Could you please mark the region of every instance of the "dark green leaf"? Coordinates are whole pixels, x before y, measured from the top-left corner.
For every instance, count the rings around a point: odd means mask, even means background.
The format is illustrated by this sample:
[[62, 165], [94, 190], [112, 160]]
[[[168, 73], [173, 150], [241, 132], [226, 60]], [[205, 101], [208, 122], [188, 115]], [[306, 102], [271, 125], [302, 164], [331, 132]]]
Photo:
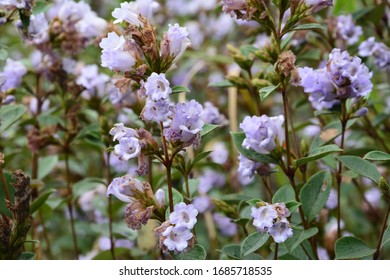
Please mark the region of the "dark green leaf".
[[220, 251], [221, 252], [231, 258], [239, 260], [240, 258], [241, 260], [241, 246], [238, 244], [231, 244], [223, 247]]
[[22, 117], [26, 110], [26, 108], [22, 105], [5, 105], [0, 108], [0, 133], [1, 133], [7, 129], [19, 119]]
[[295, 201], [289, 201], [285, 203], [286, 207], [288, 208], [290, 213], [292, 213], [296, 211], [299, 207], [301, 204], [301, 203], [294, 200]]
[[202, 129], [201, 134], [202, 137], [206, 135], [215, 129], [221, 126], [219, 125], [205, 124]]
[[231, 133], [232, 137], [235, 144], [239, 152], [244, 156], [253, 161], [258, 162], [273, 164], [279, 164], [279, 162], [275, 159], [268, 155], [264, 155], [256, 152], [252, 150], [248, 150], [244, 148], [243, 148], [242, 144], [245, 138], [246, 138], [245, 133], [241, 132], [236, 133], [232, 132]]
[[372, 255], [374, 254], [376, 250], [371, 248], [363, 241], [355, 237], [349, 236], [345, 237], [343, 237], [336, 241], [335, 247], [336, 259], [357, 259]]
[[18, 259], [21, 260], [34, 260], [36, 258], [36, 254], [32, 252], [25, 252], [21, 253], [21, 254]]
[[330, 145], [322, 146], [318, 147], [311, 151], [307, 157], [302, 158], [295, 160], [294, 164], [298, 167], [300, 166], [324, 157], [332, 153], [337, 153], [343, 151], [336, 145], [332, 144]]
[[291, 185], [285, 185], [278, 189], [276, 193], [274, 195], [272, 199], [272, 203], [283, 202], [285, 203], [290, 201], [294, 201], [295, 199], [295, 192]]
[[204, 248], [201, 246], [197, 244], [191, 250], [187, 252], [182, 252], [173, 256], [174, 259], [177, 260], [205, 260], [207, 255], [207, 254]]
[[31, 215], [35, 212], [44, 204], [51, 194], [55, 192], [55, 191], [56, 190], [53, 189], [49, 190], [40, 195], [36, 200], [34, 200], [30, 206], [30, 213]]
[[294, 233], [295, 238], [295, 242], [292, 245], [290, 249], [290, 252], [292, 252], [303, 242], [318, 233], [318, 228], [309, 228], [311, 229], [300, 231], [296, 231], [299, 232], [298, 235], [295, 235]]
[[268, 96], [278, 89], [279, 85], [275, 86], [268, 86], [263, 88], [259, 90], [260, 98], [261, 102], [265, 100]]
[[252, 199], [248, 200], [245, 202], [251, 206], [256, 206], [258, 202], [262, 201], [259, 199]]
[[196, 163], [200, 162], [200, 161], [208, 156], [212, 151], [205, 151], [207, 152], [203, 152], [196, 155], [193, 160], [192, 163], [193, 166], [197, 164]]
[[303, 211], [308, 222], [311, 222], [317, 215], [327, 202], [331, 189], [331, 178], [330, 174], [326, 171], [321, 171], [312, 176], [302, 188], [300, 192], [300, 198], [302, 205]]
[[390, 243], [390, 224], [389, 224], [383, 236], [382, 241], [381, 248], [383, 248], [389, 241]]
[[269, 237], [270, 236], [266, 233], [254, 232], [244, 239], [244, 240], [241, 245], [241, 255], [242, 257], [247, 256], [261, 248], [267, 241]]
[[309, 24], [304, 24], [296, 26], [290, 30], [307, 30], [318, 29], [322, 29], [323, 31], [324, 27], [323, 26], [317, 23], [307, 23]]
[[379, 182], [380, 174], [375, 166], [369, 162], [359, 157], [355, 156], [340, 156], [336, 158], [343, 163], [346, 167], [359, 174], [372, 180], [377, 183]]
[[363, 159], [375, 161], [390, 161], [390, 154], [388, 154], [384, 152], [380, 151], [373, 151], [366, 154]]
[[190, 91], [187, 87], [179, 85], [175, 86], [172, 89], [172, 94], [177, 94], [182, 92], [186, 92], [184, 93], [190, 92]]

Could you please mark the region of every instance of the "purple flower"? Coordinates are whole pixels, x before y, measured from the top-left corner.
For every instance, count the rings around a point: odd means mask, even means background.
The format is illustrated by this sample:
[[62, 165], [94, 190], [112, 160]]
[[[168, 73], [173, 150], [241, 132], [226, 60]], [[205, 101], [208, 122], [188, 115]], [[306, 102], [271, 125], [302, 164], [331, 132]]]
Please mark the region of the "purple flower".
[[379, 208], [380, 202], [382, 195], [381, 191], [377, 188], [372, 188], [368, 190], [364, 193], [364, 195], [365, 199], [374, 207]]
[[0, 72], [0, 79], [2, 82], [0, 85], [0, 91], [3, 92], [7, 91], [7, 90], [19, 87], [22, 81], [23, 76], [27, 73], [27, 69], [21, 62], [12, 60], [11, 58], [7, 58], [4, 68], [3, 72]]
[[346, 16], [342, 15], [337, 17], [336, 29], [337, 37], [342, 39], [347, 42], [348, 45], [352, 45], [359, 41], [359, 37], [363, 34], [363, 30], [360, 26], [356, 26], [353, 20], [352, 15], [348, 15]]
[[129, 175], [126, 175], [121, 177], [113, 179], [107, 190], [107, 196], [112, 195], [116, 197], [121, 201], [129, 203], [135, 201], [134, 196], [138, 190], [138, 192], [143, 192], [143, 184], [138, 180]]
[[174, 206], [174, 211], [170, 214], [169, 219], [172, 224], [175, 224], [175, 227], [183, 227], [188, 229], [192, 229], [196, 223], [197, 221], [196, 217], [198, 214], [198, 212], [192, 204], [187, 205], [183, 202], [179, 203]]
[[224, 174], [215, 171], [210, 169], [207, 169], [199, 179], [198, 191], [203, 194], [205, 194], [210, 190], [215, 187], [215, 188], [219, 188], [224, 186], [226, 182], [226, 179]]
[[238, 229], [237, 224], [236, 224], [229, 218], [221, 214], [217, 213], [216, 212], [213, 216], [213, 218], [215, 222], [220, 230], [222, 235], [229, 237], [234, 236], [237, 234]]
[[151, 100], [156, 101], [163, 99], [168, 99], [170, 94], [172, 93], [172, 89], [170, 88], [170, 84], [168, 80], [165, 78], [165, 74], [163, 73], [159, 74], [155, 73], [152, 73], [148, 78], [146, 82], [143, 85], [143, 91], [147, 98]]
[[337, 191], [332, 188], [329, 195], [328, 199], [325, 206], [326, 206], [326, 208], [330, 209], [334, 209], [336, 208], [338, 203], [337, 200]]
[[257, 230], [261, 232], [265, 232], [270, 228], [272, 227], [274, 223], [274, 218], [275, 220], [278, 216], [278, 215], [277, 211], [272, 207], [272, 205], [267, 204], [264, 206], [262, 206], [258, 208], [254, 207], [251, 208], [251, 216], [255, 219], [253, 220], [253, 224], [257, 229]]
[[205, 195], [199, 195], [193, 199], [192, 203], [199, 213], [203, 213], [213, 208], [213, 204], [211, 199], [209, 196]]
[[163, 207], [165, 204], [165, 193], [162, 189], [158, 189], [155, 194], [156, 201], [159, 207]]
[[146, 121], [151, 121], [159, 123], [160, 122], [166, 122], [168, 119], [172, 114], [172, 106], [169, 101], [170, 100], [161, 99], [157, 101], [153, 101], [148, 98], [141, 114], [141, 118]]
[[133, 129], [125, 127], [122, 123], [117, 124], [111, 129], [110, 134], [114, 136], [112, 140], [118, 140], [119, 144], [115, 145], [114, 149], [114, 153], [119, 159], [124, 160], [128, 160], [136, 157], [140, 154], [141, 150], [141, 146], [140, 142], [136, 136], [138, 136], [137, 132]]
[[185, 103], [180, 103], [176, 104], [173, 110], [173, 114], [171, 123], [169, 128], [164, 130], [164, 135], [168, 141], [175, 143], [180, 141], [181, 142], [188, 146], [192, 144], [194, 141], [200, 137], [200, 132], [203, 128], [204, 122], [201, 118], [200, 115], [202, 111], [202, 107], [196, 100], [192, 100]]
[[241, 154], [240, 153], [238, 159], [239, 161], [238, 172], [240, 176], [247, 178], [252, 178], [257, 169], [261, 167], [263, 165], [260, 163], [258, 163], [251, 160], [247, 158]]
[[290, 224], [287, 219], [284, 218], [274, 223], [272, 227], [268, 228], [268, 232], [273, 238], [276, 243], [282, 243], [286, 241], [289, 238], [293, 236], [293, 232], [291, 228]]
[[125, 38], [121, 35], [122, 36], [118, 36], [115, 32], [111, 32], [107, 34], [107, 38], [103, 38], [100, 43], [99, 46], [103, 49], [101, 57], [102, 63], [101, 65], [110, 69], [111, 70], [123, 71], [124, 72], [131, 70], [135, 63], [135, 60], [131, 53], [124, 51], [124, 47], [126, 42]]
[[167, 32], [166, 33], [166, 39], [168, 40], [169, 44], [169, 52], [174, 58], [175, 56], [174, 62], [178, 60], [177, 59], [181, 57], [185, 51], [191, 44], [189, 39], [188, 38], [188, 32], [186, 28], [184, 27], [180, 27], [177, 23], [173, 25], [169, 24], [169, 28]]
[[49, 38], [49, 32], [48, 34], [49, 27], [48, 22], [45, 17], [44, 13], [38, 13], [40, 14], [32, 15], [30, 17], [30, 23], [28, 28], [28, 32], [29, 38], [28, 42], [31, 43], [38, 45], [47, 42]]
[[263, 154], [268, 154], [274, 150], [278, 145], [282, 145], [284, 141], [284, 134], [282, 124], [283, 126], [284, 119], [283, 115], [278, 116], [274, 117], [269, 117], [265, 115], [260, 116], [262, 117], [255, 116], [251, 117], [247, 116], [240, 125], [240, 127], [244, 132], [246, 136], [242, 144], [244, 148], [249, 150], [251, 148], [256, 151]]
[[118, 123], [114, 125], [114, 127], [110, 130], [109, 134], [113, 136], [114, 136], [113, 139], [114, 141], [124, 137], [138, 137], [138, 135], [136, 131], [134, 129], [130, 128], [124, 126], [123, 123]]
[[32, 5], [32, 0], [1, 0], [0, 3], [0, 8], [5, 8], [10, 10], [15, 8], [20, 9], [26, 9], [30, 10]]
[[170, 226], [162, 233], [162, 237], [166, 237], [163, 242], [163, 243], [167, 248], [170, 251], [176, 251], [180, 252], [187, 248], [189, 244], [188, 243], [189, 240], [192, 239], [193, 235], [190, 230], [184, 227]]
[[218, 3], [222, 6], [222, 11], [227, 14], [229, 14], [233, 17], [235, 18], [237, 17], [237, 13], [244, 13], [244, 12], [248, 5], [246, 1], [247, 0], [222, 0]]
[[143, 27], [143, 26], [142, 22], [138, 19], [138, 15], [140, 12], [138, 4], [135, 2], [124, 2], [120, 4], [120, 8], [116, 8], [112, 13], [112, 16], [117, 19], [112, 23], [116, 24], [117, 23], [121, 23], [125, 21], [131, 24]]
[[107, 27], [107, 22], [102, 18], [98, 17], [96, 13], [92, 11], [88, 11], [90, 12], [85, 13], [84, 17], [74, 25], [78, 33], [84, 38], [91, 38], [103, 35]]
[[359, 55], [363, 57], [366, 57], [373, 56], [375, 60], [375, 63], [379, 69], [389, 69], [390, 63], [390, 50], [385, 44], [376, 42], [374, 37], [370, 37], [370, 38], [360, 44], [359, 49]]
[[214, 144], [212, 151], [210, 154], [210, 157], [212, 161], [218, 164], [225, 164], [228, 159], [229, 155], [229, 153], [224, 142], [218, 142]]
[[225, 116], [219, 112], [218, 108], [212, 104], [213, 103], [207, 101], [207, 102], [204, 103], [204, 108], [201, 114], [201, 117], [204, 122], [210, 124], [220, 125], [224, 125], [227, 124], [227, 120]]
[[82, 94], [83, 98], [90, 99], [91, 95], [95, 95], [95, 94], [99, 97], [103, 97], [106, 89], [106, 84], [110, 78], [106, 75], [101, 73], [99, 74], [98, 66], [93, 64], [94, 65], [87, 65], [82, 68], [80, 75], [76, 80], [76, 84], [83, 86], [86, 90]]

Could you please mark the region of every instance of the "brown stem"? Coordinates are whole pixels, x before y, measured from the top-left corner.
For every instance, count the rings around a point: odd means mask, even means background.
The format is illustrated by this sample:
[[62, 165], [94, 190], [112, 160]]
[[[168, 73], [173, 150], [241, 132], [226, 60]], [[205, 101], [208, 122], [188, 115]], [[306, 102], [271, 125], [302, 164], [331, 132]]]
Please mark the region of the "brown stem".
[[[111, 251], [112, 259], [116, 261], [115, 248], [115, 240], [113, 234], [113, 215], [112, 202], [112, 198], [110, 195], [108, 198], [108, 212], [109, 224], [108, 222], [109, 228], [110, 250]], [[112, 180], [111, 172], [110, 167], [110, 153], [107, 153], [107, 160], [105, 163], [106, 174], [107, 182], [108, 186]], [[104, 163], [104, 159], [103, 157], [103, 161]]]
[[277, 260], [278, 258], [278, 254], [279, 244], [275, 242], [275, 247], [274, 256], [274, 260]]
[[[339, 161], [338, 168], [336, 176], [337, 188], [337, 230], [338, 238], [342, 237], [341, 236], [341, 193], [342, 171], [342, 163], [343, 162]], [[341, 103], [341, 124], [342, 128], [341, 137], [341, 142], [340, 147], [343, 151], [344, 147], [345, 136], [347, 121], [348, 123], [345, 100]], [[344, 154], [341, 150], [340, 155]]]
[[260, 176], [263, 183], [268, 193], [270, 198], [269, 200], [271, 201], [273, 196], [273, 193], [268, 183], [267, 178], [269, 177], [261, 176]]
[[77, 236], [74, 223], [73, 211], [72, 194], [72, 189], [70, 179], [70, 175], [68, 147], [65, 150], [65, 159], [66, 179], [66, 184], [68, 192], [69, 197], [67, 201], [67, 206], [69, 214], [70, 220], [73, 243], [75, 259], [79, 259], [79, 251], [77, 241]]
[[285, 132], [286, 149], [287, 157], [287, 172], [290, 173], [291, 173], [292, 158], [291, 157], [291, 149], [290, 145], [289, 134], [288, 115], [288, 101], [286, 93], [286, 90], [283, 88], [281, 92], [282, 93], [283, 101], [283, 105], [285, 120], [285, 126], [284, 124]]
[[383, 221], [380, 233], [378, 239], [377, 248], [376, 246], [376, 251], [374, 254], [373, 259], [376, 260], [379, 258], [380, 251], [383, 237], [387, 226], [387, 221], [389, 217], [390, 211], [390, 203], [389, 203], [385, 217]]
[[168, 151], [168, 147], [167, 142], [163, 133], [164, 131], [163, 123], [161, 122], [160, 121], [161, 136], [163, 145], [165, 161], [164, 162], [165, 168], [166, 166], [167, 178], [167, 183], [168, 193], [170, 212], [172, 213], [174, 209], [173, 202], [172, 184], [171, 173], [172, 159], [170, 159]]

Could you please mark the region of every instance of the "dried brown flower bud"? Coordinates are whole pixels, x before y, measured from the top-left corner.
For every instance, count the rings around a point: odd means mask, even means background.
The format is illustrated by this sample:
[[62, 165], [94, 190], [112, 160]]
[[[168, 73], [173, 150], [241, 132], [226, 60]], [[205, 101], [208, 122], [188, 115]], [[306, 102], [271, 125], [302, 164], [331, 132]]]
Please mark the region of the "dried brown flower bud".
[[278, 71], [280, 71], [285, 77], [289, 76], [294, 69], [295, 69], [295, 65], [296, 57], [291, 51], [286, 51], [281, 54], [278, 59], [277, 66]]
[[153, 212], [153, 206], [146, 207], [140, 202], [138, 200], [127, 205], [125, 211], [125, 221], [129, 228], [130, 228], [134, 230], [139, 230], [142, 226], [146, 224], [150, 218]]

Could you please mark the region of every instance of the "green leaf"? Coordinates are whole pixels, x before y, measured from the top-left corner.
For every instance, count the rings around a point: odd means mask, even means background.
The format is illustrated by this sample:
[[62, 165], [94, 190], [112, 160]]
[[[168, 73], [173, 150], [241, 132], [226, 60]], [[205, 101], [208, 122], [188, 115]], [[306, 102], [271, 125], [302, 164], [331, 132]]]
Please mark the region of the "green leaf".
[[309, 24], [304, 24], [293, 27], [290, 31], [295, 30], [307, 30], [318, 29], [322, 29], [323, 31], [324, 27], [323, 26], [317, 23], [307, 23]]
[[177, 260], [205, 260], [207, 255], [207, 254], [204, 248], [201, 246], [197, 244], [191, 250], [187, 252], [182, 252], [173, 256], [174, 259]]
[[39, 158], [39, 162], [38, 177], [40, 180], [47, 176], [55, 167], [58, 162], [58, 155], [50, 155], [52, 156], [43, 157]]
[[274, 195], [272, 199], [272, 203], [283, 202], [285, 203], [290, 201], [294, 201], [295, 199], [295, 192], [291, 185], [285, 185], [278, 189], [276, 193]]
[[19, 119], [22, 117], [26, 110], [26, 108], [22, 105], [5, 105], [0, 108], [0, 133], [1, 133], [7, 129], [12, 125]]
[[349, 236], [345, 237], [343, 237], [336, 241], [335, 247], [336, 259], [357, 259], [369, 256], [374, 254], [376, 250], [371, 248], [363, 241], [355, 237]]
[[200, 133], [202, 137], [206, 135], [215, 129], [219, 127], [220, 127], [220, 125], [206, 124], [205, 124], [202, 129], [201, 133]]
[[390, 154], [384, 153], [386, 152], [378, 151], [371, 151], [365, 155], [363, 159], [375, 161], [390, 161]]
[[252, 45], [244, 45], [240, 47], [240, 50], [242, 54], [246, 57], [248, 57], [250, 53], [253, 53], [257, 51], [259, 49], [257, 48]]
[[247, 199], [246, 203], [251, 206], [256, 206], [258, 202], [263, 201], [259, 199], [254, 199], [256, 198], [248, 200]]
[[290, 42], [292, 39], [295, 33], [296, 32], [293, 32], [289, 33], [286, 37], [285, 35], [285, 39], [283, 39], [281, 45], [281, 49], [284, 50]]
[[21, 260], [34, 260], [36, 258], [36, 254], [32, 252], [29, 252], [25, 251], [27, 252], [22, 252], [18, 259]]
[[[188, 180], [189, 190], [192, 197], [198, 189], [199, 183], [200, 183], [200, 179], [190, 179]], [[185, 188], [184, 186], [183, 189]]]
[[8, 52], [4, 49], [0, 49], [0, 60], [6, 60], [8, 56]]
[[290, 252], [292, 252], [303, 242], [318, 233], [318, 228], [310, 228], [310, 229], [299, 231], [299, 234], [295, 236], [295, 241], [290, 248]]
[[192, 166], [197, 165], [195, 164], [199, 162], [208, 156], [212, 151], [206, 151], [201, 153], [200, 153], [196, 155], [195, 156], [191, 164]]
[[389, 241], [390, 243], [390, 224], [389, 224], [383, 236], [382, 241], [381, 248], [383, 248]]
[[256, 231], [245, 238], [241, 245], [241, 250], [240, 250], [242, 258], [243, 257], [247, 256], [250, 254], [256, 251], [260, 248], [266, 243], [270, 236], [266, 233], [261, 233]]
[[340, 0], [336, 0], [334, 4], [333, 13], [335, 15], [344, 14], [348, 14], [353, 12], [356, 11], [356, 5], [357, 1], [350, 1]]
[[295, 201], [290, 201], [285, 203], [286, 207], [288, 208], [290, 213], [292, 213], [296, 211], [302, 203], [298, 202], [294, 200]]
[[190, 92], [190, 91], [187, 87], [179, 85], [175, 86], [172, 89], [172, 94], [177, 94], [182, 92], [186, 92], [184, 93]]
[[[93, 256], [93, 260], [113, 260], [111, 250], [106, 250], [101, 252], [99, 252], [94, 258]], [[129, 253], [129, 249], [127, 248], [114, 248], [116, 257], [125, 255]]]
[[219, 251], [231, 258], [239, 260], [240, 258], [241, 260], [241, 246], [238, 244], [230, 244], [225, 246]]
[[55, 192], [54, 188], [45, 192], [41, 195], [35, 200], [34, 200], [30, 206], [30, 214], [32, 215], [34, 213], [44, 204], [51, 194]]
[[236, 146], [238, 150], [242, 155], [251, 160], [257, 162], [259, 162], [271, 164], [279, 164], [279, 162], [275, 159], [268, 155], [264, 155], [256, 152], [251, 149], [252, 150], [248, 150], [244, 148], [243, 148], [242, 144], [245, 138], [246, 138], [245, 133], [241, 132], [236, 133], [232, 132], [231, 131], [231, 135]]
[[230, 81], [226, 80], [223, 80], [219, 82], [216, 82], [208, 84], [208, 88], [209, 87], [224, 88], [235, 87]]
[[51, 8], [53, 4], [51, 4], [46, 1], [38, 1], [35, 4], [34, 8], [33, 6], [33, 13], [34, 15], [38, 14], [43, 13], [49, 10], [49, 8]]
[[322, 146], [318, 147], [311, 151], [307, 157], [302, 158], [295, 160], [295, 166], [298, 167], [300, 166], [324, 157], [330, 154], [339, 152], [343, 151], [336, 145], [332, 144], [330, 145]]
[[27, 30], [30, 24], [30, 18], [28, 14], [27, 16], [27, 11], [23, 9], [19, 9], [18, 12], [19, 10], [19, 16], [22, 23], [23, 28]]
[[261, 102], [262, 102], [271, 94], [278, 89], [279, 85], [279, 84], [276, 86], [268, 86], [263, 88], [259, 90], [260, 98]]
[[304, 214], [308, 222], [311, 222], [317, 215], [327, 202], [331, 189], [331, 178], [330, 174], [326, 171], [321, 171], [312, 176], [302, 188], [300, 192], [300, 201], [302, 202], [302, 206]]
[[345, 155], [347, 156], [340, 156], [336, 158], [340, 161], [348, 168], [362, 176], [366, 177], [372, 180], [377, 183], [379, 182], [380, 174], [375, 166], [369, 162], [359, 157], [355, 156], [349, 156]]

